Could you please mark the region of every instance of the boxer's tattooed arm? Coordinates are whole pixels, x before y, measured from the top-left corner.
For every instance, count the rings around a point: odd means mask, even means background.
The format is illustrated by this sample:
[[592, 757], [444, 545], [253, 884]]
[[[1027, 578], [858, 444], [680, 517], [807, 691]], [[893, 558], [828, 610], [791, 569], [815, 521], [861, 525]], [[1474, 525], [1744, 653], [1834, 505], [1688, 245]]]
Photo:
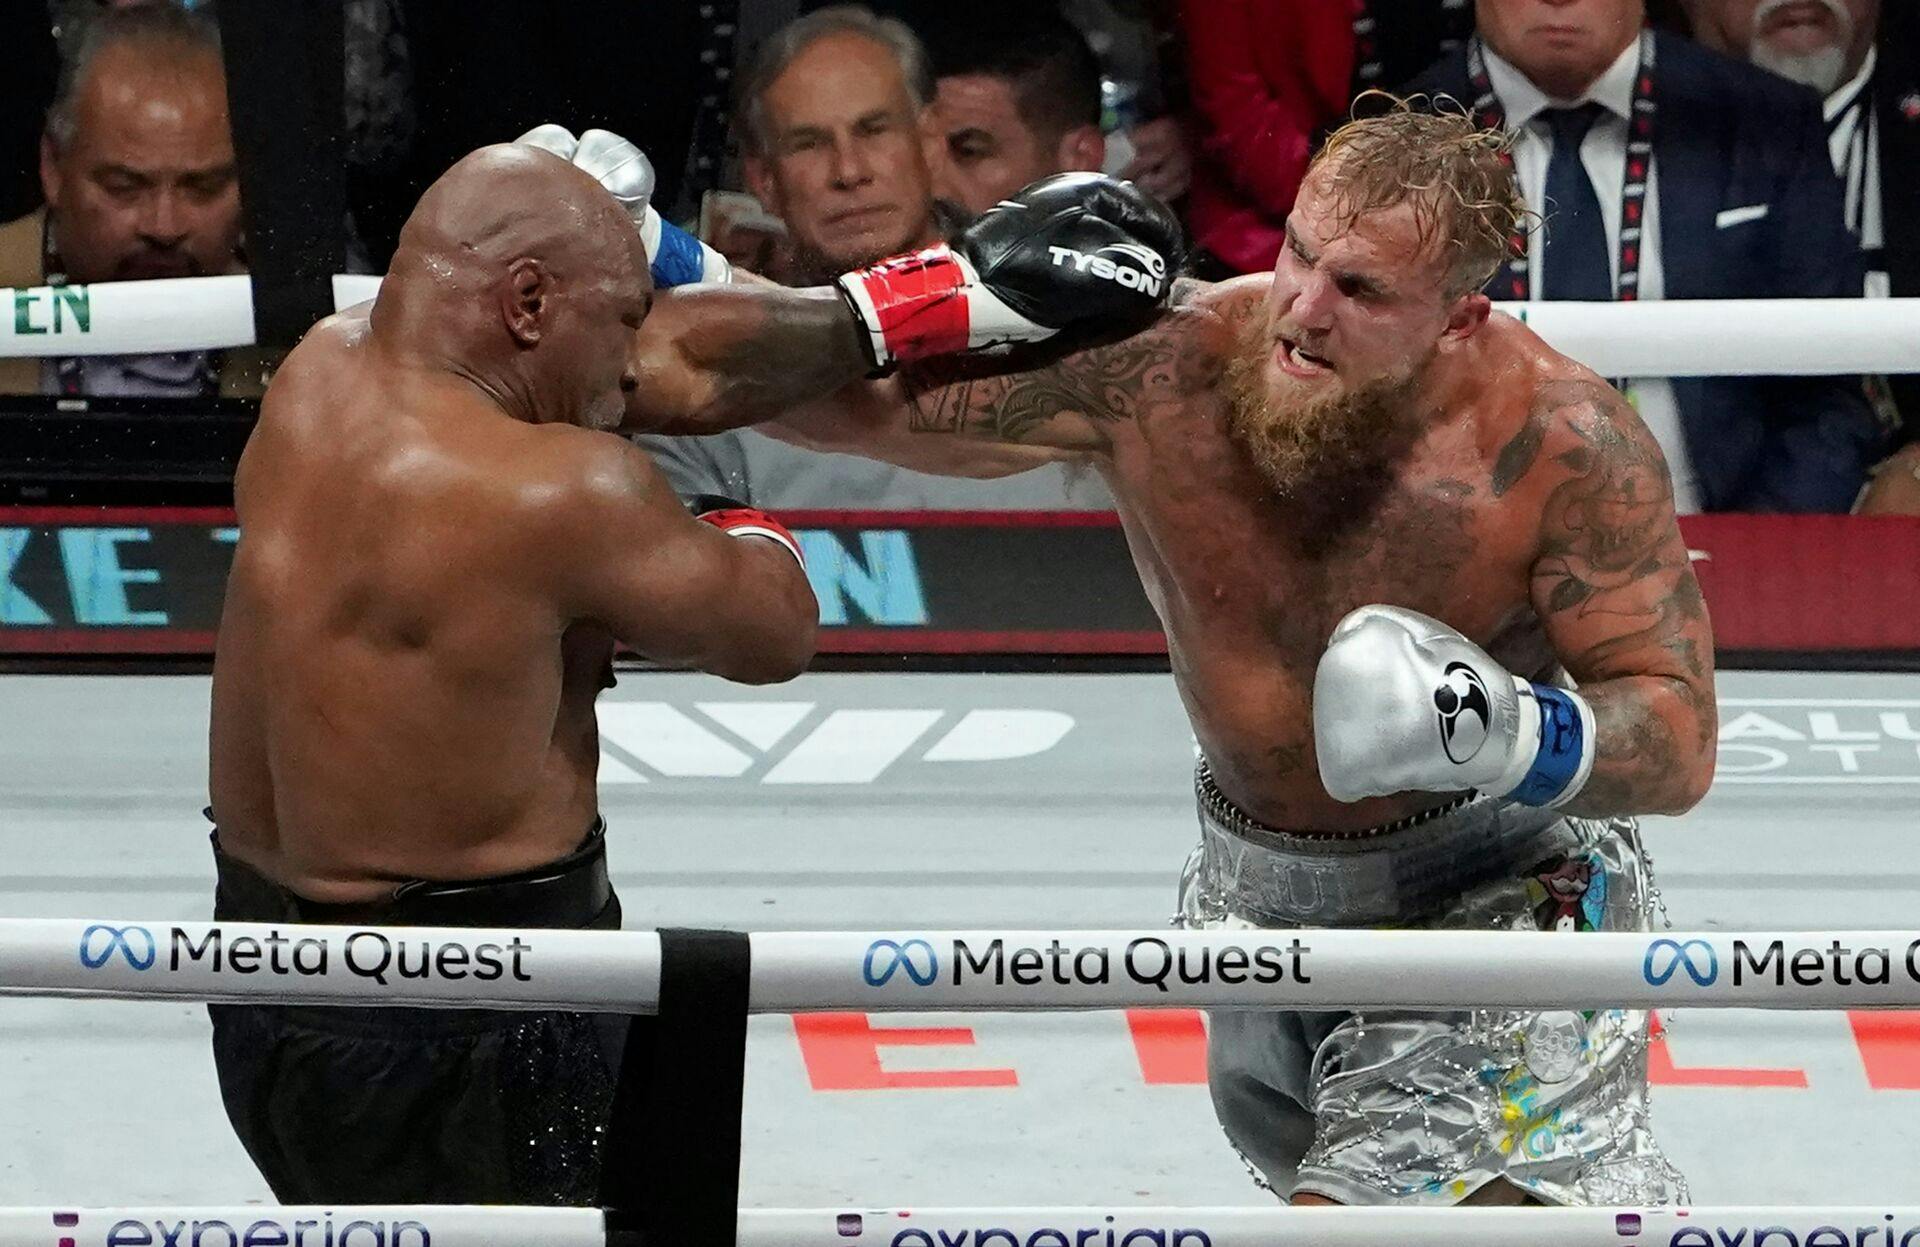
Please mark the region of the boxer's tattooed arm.
[[1174, 397], [1178, 365], [1174, 344], [1163, 334], [1151, 333], [1116, 344], [1082, 351], [1051, 364], [1026, 371], [1007, 372], [1008, 363], [972, 356], [927, 361], [902, 370], [901, 382], [907, 405], [907, 429], [915, 434], [946, 434], [1074, 451], [1103, 449], [1109, 442], [1111, 425], [1134, 419], [1145, 406]]
[[635, 337], [629, 360], [637, 383], [626, 395], [626, 430], [674, 434], [707, 434], [761, 422], [832, 393], [863, 376], [868, 368], [859, 330], [842, 301], [831, 289], [789, 290], [759, 284], [693, 288], [662, 293]]
[[1613, 389], [1595, 382], [1560, 382], [1546, 388], [1532, 417], [1496, 462], [1496, 492], [1507, 492], [1526, 478], [1547, 478], [1540, 546], [1532, 571], [1531, 597], [1552, 644], [1592, 707], [1596, 718], [1596, 754], [1591, 778], [1568, 812], [1589, 815], [1681, 811], [1699, 800], [1712, 776], [1717, 716], [1712, 683], [1712, 640], [1707, 614], [1674, 514], [1670, 473], [1658, 446], [1639, 418]]

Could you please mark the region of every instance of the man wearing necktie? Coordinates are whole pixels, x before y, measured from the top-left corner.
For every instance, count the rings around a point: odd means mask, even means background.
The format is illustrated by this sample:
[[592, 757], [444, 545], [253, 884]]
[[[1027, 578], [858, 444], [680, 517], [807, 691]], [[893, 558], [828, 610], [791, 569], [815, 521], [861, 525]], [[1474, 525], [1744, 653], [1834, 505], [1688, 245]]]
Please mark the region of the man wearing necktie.
[[[1487, 125], [1507, 129], [1522, 194], [1544, 221], [1487, 289], [1496, 300], [1567, 300], [1850, 297], [1861, 293], [1858, 249], [1846, 230], [1840, 185], [1833, 175], [1817, 98], [1809, 91], [1664, 33], [1644, 30], [1644, 0], [1476, 0], [1476, 39], [1431, 67], [1411, 89], [1458, 98]], [[1852, 502], [1879, 445], [1879, 426], [1855, 378], [1676, 377], [1637, 379], [1627, 390], [1670, 461], [1679, 511], [1845, 511]]]

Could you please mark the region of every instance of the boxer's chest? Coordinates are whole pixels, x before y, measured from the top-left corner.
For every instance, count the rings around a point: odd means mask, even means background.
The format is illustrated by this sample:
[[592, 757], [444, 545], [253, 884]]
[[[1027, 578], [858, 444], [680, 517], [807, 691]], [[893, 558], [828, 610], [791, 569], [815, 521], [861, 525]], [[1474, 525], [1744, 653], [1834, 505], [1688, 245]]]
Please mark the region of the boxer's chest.
[[1326, 479], [1288, 499], [1279, 499], [1254, 471], [1228, 454], [1210, 455], [1189, 477], [1174, 473], [1160, 481], [1146, 514], [1135, 517], [1135, 544], [1148, 546], [1142, 569], [1150, 583], [1157, 580], [1163, 619], [1186, 640], [1209, 640], [1246, 658], [1261, 650], [1267, 662], [1310, 674], [1340, 618], [1361, 605], [1384, 603], [1407, 607], [1440, 619], [1483, 643], [1503, 644], [1531, 617], [1527, 578], [1538, 521], [1495, 492], [1490, 472], [1475, 453], [1444, 443], [1413, 455], [1374, 478]]

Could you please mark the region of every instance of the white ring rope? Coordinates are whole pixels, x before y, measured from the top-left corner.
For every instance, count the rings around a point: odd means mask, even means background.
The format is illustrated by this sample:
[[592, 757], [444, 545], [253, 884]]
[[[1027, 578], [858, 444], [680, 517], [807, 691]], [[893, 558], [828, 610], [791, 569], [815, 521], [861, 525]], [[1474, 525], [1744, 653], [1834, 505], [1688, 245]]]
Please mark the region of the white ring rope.
[[[1313, 929], [1208, 931], [752, 932], [751, 1012], [1037, 1010], [1187, 1007], [1586, 1009], [1676, 1007], [1863, 1008], [1920, 1006], [1920, 932], [1530, 933]], [[142, 922], [82, 919], [0, 919], [0, 995], [654, 1012], [661, 978], [661, 944], [657, 933]]]
[[[1271, 1247], [1296, 1243], [1318, 1247], [1378, 1247], [1396, 1242], [1445, 1247], [1726, 1247], [1911, 1247], [1920, 1236], [1920, 1206], [1728, 1206], [1685, 1208], [1451, 1208], [1133, 1207], [1115, 1205], [1059, 1208], [741, 1209], [737, 1215], [737, 1247]], [[285, 1207], [134, 1207], [90, 1208], [0, 1208], [0, 1247], [52, 1247], [69, 1239], [75, 1247], [526, 1247], [606, 1247], [605, 1216], [597, 1209], [435, 1206]]]
[[[1830, 299], [1826, 300], [1738, 300], [1496, 304], [1497, 308], [1520, 316], [1557, 349], [1608, 377], [1920, 373], [1920, 299]], [[254, 341], [251, 279], [241, 275], [1, 290], [0, 357], [154, 353], [242, 346]], [[373, 298], [379, 277], [337, 274], [332, 280], [336, 308]]]

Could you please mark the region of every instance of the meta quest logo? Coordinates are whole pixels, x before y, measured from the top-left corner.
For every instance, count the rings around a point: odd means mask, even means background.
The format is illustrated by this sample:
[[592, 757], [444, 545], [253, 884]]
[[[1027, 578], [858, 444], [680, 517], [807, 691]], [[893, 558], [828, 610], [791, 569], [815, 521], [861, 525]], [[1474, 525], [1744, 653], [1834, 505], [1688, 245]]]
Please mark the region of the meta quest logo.
[[[208, 928], [197, 943], [192, 934], [176, 926], [166, 931], [164, 969], [170, 973], [200, 967], [218, 974], [325, 977], [337, 963], [348, 975], [388, 987], [395, 979], [492, 982], [507, 979], [520, 982], [533, 981], [525, 963], [534, 946], [516, 936], [505, 943], [393, 939], [377, 931], [355, 930], [336, 936], [290, 938], [271, 928], [265, 936], [232, 935], [216, 925]], [[93, 972], [121, 962], [135, 972], [148, 972], [161, 962], [162, 944], [148, 927], [94, 923], [85, 927], [78, 943], [78, 964]]]
[[1661, 937], [1649, 941], [1642, 964], [1643, 977], [1648, 986], [1663, 987], [1671, 983], [1706, 988], [1722, 985], [1734, 989], [1752, 985], [1785, 986], [1788, 982], [1805, 987], [1891, 984], [1896, 974], [1904, 974], [1907, 981], [1920, 983], [1920, 938], [1911, 942], [1902, 950], [1881, 946], [1848, 947], [1835, 938], [1824, 947], [1792, 946], [1780, 938], [1758, 943], [1735, 937], [1725, 968], [1717, 950], [1709, 940]]
[[944, 958], [927, 938], [877, 939], [869, 944], [862, 959], [862, 979], [869, 987], [882, 988], [899, 977], [917, 987], [930, 987], [942, 977], [942, 965], [949, 967], [948, 980], [955, 987], [984, 982], [996, 986], [1106, 986], [1118, 979], [1166, 993], [1176, 989], [1172, 985], [1312, 983], [1307, 960], [1313, 950], [1296, 937], [1286, 943], [1190, 947], [1150, 936], [1130, 940], [1117, 956], [1105, 945], [1070, 945], [1056, 938], [1041, 946], [1010, 945], [998, 936], [983, 942], [954, 937]]

